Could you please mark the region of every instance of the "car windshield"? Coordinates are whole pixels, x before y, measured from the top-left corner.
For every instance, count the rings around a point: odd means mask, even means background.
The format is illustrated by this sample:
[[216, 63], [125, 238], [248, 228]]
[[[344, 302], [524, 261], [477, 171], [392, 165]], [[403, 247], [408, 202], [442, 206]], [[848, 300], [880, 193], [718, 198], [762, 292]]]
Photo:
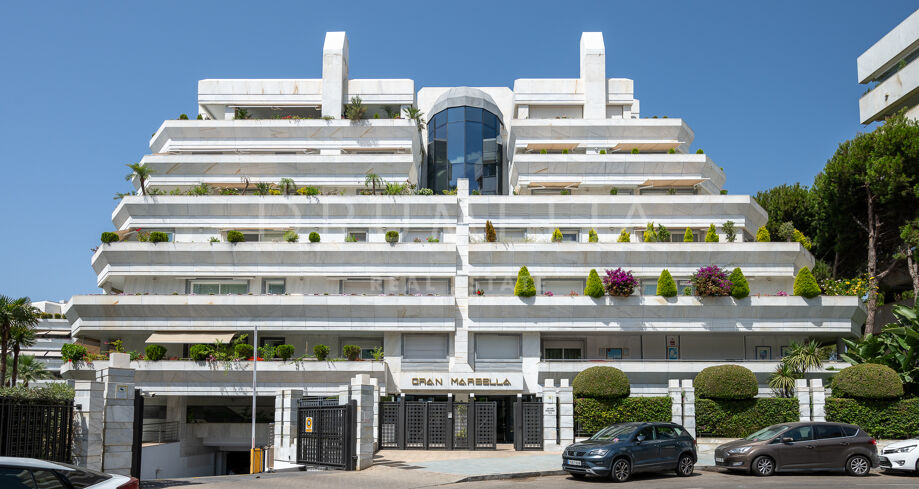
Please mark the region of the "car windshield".
[[787, 425], [774, 425], [757, 431], [743, 439], [753, 441], [762, 441], [769, 440], [790, 427]]
[[616, 425], [609, 426], [601, 430], [591, 437], [590, 440], [599, 441], [608, 441], [620, 438], [624, 438], [632, 434], [636, 430], [636, 425], [624, 424]]

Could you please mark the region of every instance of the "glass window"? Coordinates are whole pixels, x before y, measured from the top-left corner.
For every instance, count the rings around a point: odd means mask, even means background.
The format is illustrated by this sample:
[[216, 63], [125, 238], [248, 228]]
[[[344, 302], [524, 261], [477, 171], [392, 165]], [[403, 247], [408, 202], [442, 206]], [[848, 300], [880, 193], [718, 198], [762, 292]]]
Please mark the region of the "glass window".
[[36, 487], [29, 471], [21, 468], [4, 467], [0, 467], [0, 487], [7, 489], [35, 489]]
[[[432, 119], [432, 124], [436, 128], [428, 133], [428, 145], [430, 157], [427, 162], [427, 168], [420, 173], [427, 179], [429, 187], [437, 194], [455, 186], [458, 178], [467, 178], [470, 182], [470, 191], [478, 191], [483, 194], [500, 194], [503, 179], [502, 148], [500, 141], [500, 121], [495, 115], [476, 107], [454, 107], [436, 114]], [[484, 167], [485, 163], [493, 166]]]
[[65, 485], [60, 480], [55, 474], [54, 472], [46, 470], [39, 470], [33, 469], [32, 472], [36, 486], [41, 489], [66, 489]]
[[59, 472], [64, 478], [68, 480], [74, 489], [83, 489], [100, 483], [111, 478], [110, 475], [81, 468], [75, 468], [71, 471]]
[[512, 361], [520, 359], [520, 335], [480, 334], [475, 335], [475, 358], [478, 360], [501, 361]]
[[657, 285], [654, 283], [648, 283], [651, 281], [646, 281], [642, 280], [642, 295], [657, 295]]
[[843, 433], [844, 431], [845, 436], [854, 436], [858, 433], [858, 428], [854, 426], [847, 426], [843, 425], [845, 426], [842, 426]]
[[464, 107], [453, 107], [446, 110], [447, 114], [447, 122], [462, 122], [464, 117], [465, 113]]
[[354, 242], [367, 242], [367, 231], [363, 230], [349, 230], [347, 234], [352, 238]]
[[226, 282], [206, 281], [204, 282], [193, 282], [191, 288], [191, 293], [199, 295], [224, 295], [235, 294], [239, 295], [248, 293], [248, 282]]
[[807, 426], [803, 426], [792, 429], [782, 434], [782, 438], [790, 438], [795, 442], [799, 441], [810, 440], [812, 439], [812, 426], [808, 425]]
[[823, 425], [814, 425], [814, 439], [820, 439], [839, 438], [843, 436], [842, 430], [839, 425], [831, 424], [827, 424]]
[[644, 441], [649, 441], [654, 440], [654, 426], [649, 426], [639, 431], [636, 435], [636, 440], [640, 436], [644, 436]]
[[546, 348], [544, 356], [545, 360], [578, 360], [582, 358], [581, 349], [577, 348]]
[[656, 429], [657, 440], [665, 440], [676, 439], [679, 435], [673, 427], [669, 426], [657, 426]]
[[562, 242], [578, 242], [579, 238], [579, 232], [576, 230], [562, 230]]
[[448, 339], [447, 335], [439, 334], [405, 334], [403, 337], [403, 358], [408, 361], [446, 361], [448, 354]]
[[285, 279], [266, 279], [265, 282], [264, 293], [272, 295], [282, 295], [286, 293], [286, 288]]
[[219, 294], [219, 284], [213, 283], [196, 283], [192, 285], [192, 293], [202, 295], [215, 294]]
[[234, 294], [248, 294], [248, 284], [244, 283], [227, 283], [225, 284], [220, 284], [221, 295]]

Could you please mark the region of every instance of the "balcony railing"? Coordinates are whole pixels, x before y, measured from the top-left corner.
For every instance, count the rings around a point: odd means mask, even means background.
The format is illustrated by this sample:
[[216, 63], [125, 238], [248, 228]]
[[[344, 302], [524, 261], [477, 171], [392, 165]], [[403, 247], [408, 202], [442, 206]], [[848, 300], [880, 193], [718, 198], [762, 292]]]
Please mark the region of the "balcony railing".
[[168, 421], [164, 422], [144, 423], [142, 431], [142, 443], [161, 443], [174, 442], [178, 441], [178, 421]]

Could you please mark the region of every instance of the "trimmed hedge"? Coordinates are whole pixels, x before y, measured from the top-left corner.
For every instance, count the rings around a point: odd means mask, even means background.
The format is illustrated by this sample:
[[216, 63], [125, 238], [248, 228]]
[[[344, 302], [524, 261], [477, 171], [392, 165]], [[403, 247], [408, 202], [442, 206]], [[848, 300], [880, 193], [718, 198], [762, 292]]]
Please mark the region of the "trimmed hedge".
[[584, 370], [577, 374], [572, 382], [573, 394], [577, 398], [612, 399], [628, 397], [630, 393], [630, 387], [629, 380], [626, 374], [617, 368], [605, 366], [595, 366]]
[[145, 347], [145, 359], [151, 361], [157, 361], [162, 360], [165, 356], [167, 352], [167, 348], [161, 345], [156, 344], [152, 344]]
[[832, 392], [835, 397], [865, 399], [895, 399], [904, 395], [903, 384], [896, 371], [887, 366], [878, 364], [865, 363], [848, 367], [840, 371], [831, 381]]
[[586, 284], [584, 291], [584, 295], [594, 298], [599, 298], [605, 296], [605, 290], [596, 269], [591, 269]]
[[237, 230], [231, 230], [226, 233], [226, 238], [228, 242], [233, 243], [244, 242], [245, 240], [243, 233]]
[[748, 297], [750, 292], [748, 283], [739, 266], [733, 270], [729, 276], [729, 279], [731, 283], [731, 296], [737, 299], [742, 299]]
[[758, 382], [752, 371], [742, 366], [736, 365], [718, 365], [703, 369], [693, 380], [693, 387], [698, 398], [733, 400], [746, 399], [753, 399], [758, 393]]
[[875, 438], [882, 438], [903, 439], [913, 437], [919, 434], [919, 398], [912, 398], [900, 400], [883, 400], [851, 399], [832, 397], [825, 400], [826, 417], [827, 421], [847, 423], [857, 425]]
[[310, 243], [315, 243], [320, 242], [320, 236], [318, 232], [313, 231], [309, 233], [308, 238]]
[[234, 346], [234, 353], [235, 357], [246, 360], [253, 357], [254, 351], [254, 346], [246, 343], [239, 343]]
[[585, 432], [594, 433], [612, 424], [630, 422], [671, 422], [672, 402], [669, 397], [628, 397], [619, 399], [603, 399], [577, 398], [574, 405], [575, 417], [579, 422], [581, 430]]
[[56, 401], [69, 401], [74, 400], [75, 390], [66, 383], [57, 382], [38, 387], [23, 387], [21, 384], [13, 387], [0, 387], [0, 398], [17, 400]]
[[112, 232], [102, 232], [101, 235], [101, 242], [107, 244], [120, 241], [120, 238], [116, 233]]
[[820, 295], [821, 291], [812, 273], [807, 266], [801, 268], [795, 278], [793, 286], [793, 295], [802, 296], [806, 298], [813, 298]]
[[657, 284], [656, 294], [659, 296], [668, 297], [675, 297], [677, 294], [677, 286], [668, 270], [664, 268], [660, 275]]
[[526, 266], [522, 266], [519, 271], [513, 294], [519, 297], [530, 297], [535, 296], [536, 292], [534, 279], [530, 275]]
[[207, 345], [201, 344], [194, 344], [189, 349], [189, 354], [193, 361], [202, 361], [206, 360], [212, 349]]
[[289, 344], [278, 345], [275, 349], [275, 353], [277, 357], [286, 360], [290, 358], [294, 355], [294, 346]]
[[799, 407], [797, 398], [765, 398], [730, 400], [720, 400], [700, 398], [696, 400], [696, 427], [698, 435], [735, 438], [744, 437], [758, 430], [774, 424], [799, 421]]

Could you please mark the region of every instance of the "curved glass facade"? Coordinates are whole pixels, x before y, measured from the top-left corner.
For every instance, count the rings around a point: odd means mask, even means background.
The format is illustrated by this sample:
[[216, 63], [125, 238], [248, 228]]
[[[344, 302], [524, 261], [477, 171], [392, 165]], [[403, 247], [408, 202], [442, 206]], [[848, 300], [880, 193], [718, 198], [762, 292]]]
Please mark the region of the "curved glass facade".
[[426, 186], [437, 194], [456, 187], [458, 178], [469, 178], [470, 193], [476, 190], [484, 195], [498, 195], [504, 193], [504, 175], [503, 144], [501, 144], [501, 120], [496, 115], [482, 108], [463, 106], [447, 108], [434, 115], [428, 124], [428, 132]]

